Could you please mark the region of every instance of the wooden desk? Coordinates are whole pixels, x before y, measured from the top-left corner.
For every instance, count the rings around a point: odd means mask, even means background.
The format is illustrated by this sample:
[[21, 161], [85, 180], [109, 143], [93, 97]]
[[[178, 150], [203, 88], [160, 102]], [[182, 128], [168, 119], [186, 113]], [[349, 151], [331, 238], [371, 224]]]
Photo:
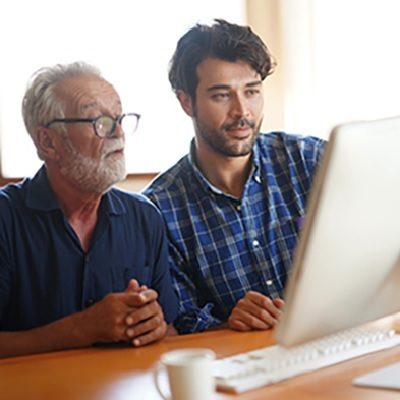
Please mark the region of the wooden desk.
[[[104, 347], [81, 349], [12, 358], [0, 360], [0, 399], [9, 400], [55, 400], [77, 399], [94, 400], [161, 400], [153, 384], [152, 371], [161, 354], [172, 349], [187, 347], [207, 347], [213, 349], [219, 357], [268, 345], [273, 343], [272, 332], [258, 332], [240, 333], [227, 330], [210, 332], [166, 338], [162, 342], [143, 348], [108, 348]], [[326, 400], [335, 399], [345, 400], [352, 399], [377, 399], [384, 400], [399, 399], [399, 392], [394, 391], [360, 388], [351, 385], [351, 380], [358, 375], [400, 360], [400, 347], [358, 358], [277, 384], [238, 395], [217, 392], [214, 399], [247, 399], [251, 400], [262, 399], [305, 400], [322, 399]]]

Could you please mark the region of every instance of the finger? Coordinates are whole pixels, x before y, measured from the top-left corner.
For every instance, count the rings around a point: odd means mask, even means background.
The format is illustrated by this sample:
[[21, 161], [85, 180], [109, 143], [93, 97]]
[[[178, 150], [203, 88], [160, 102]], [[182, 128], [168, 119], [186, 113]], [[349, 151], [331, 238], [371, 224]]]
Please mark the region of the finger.
[[145, 299], [144, 300], [144, 301], [148, 302], [156, 300], [158, 297], [158, 292], [153, 289], [148, 289], [147, 287], [143, 287], [143, 291], [141, 293], [141, 298]]
[[143, 335], [137, 337], [133, 339], [132, 344], [133, 346], [137, 347], [145, 345], [153, 342], [159, 340], [164, 337], [166, 332], [167, 328], [165, 321], [163, 321], [163, 323], [155, 329]]
[[274, 305], [281, 310], [283, 309], [285, 304], [284, 300], [280, 298], [277, 298], [273, 300]]
[[263, 305], [266, 298], [268, 298], [268, 297], [261, 293], [253, 291], [248, 291], [244, 297], [244, 299], [250, 300], [252, 302], [260, 306], [262, 306]]
[[125, 321], [126, 325], [131, 327], [139, 323], [162, 313], [161, 306], [160, 308], [159, 304], [155, 301], [141, 307], [135, 308], [126, 316]]
[[126, 292], [130, 292], [131, 291], [135, 292], [139, 290], [139, 284], [137, 280], [135, 279], [131, 279], [128, 283], [127, 288], [125, 290]]
[[135, 304], [138, 305], [143, 305], [154, 301], [158, 298], [158, 294], [155, 290], [151, 289], [143, 289], [143, 290], [139, 292], [139, 293], [136, 297], [138, 298], [136, 299], [139, 303]]
[[276, 319], [280, 319], [282, 312], [280, 308], [276, 305], [275, 305], [273, 300], [266, 296], [257, 292], [251, 291], [246, 294], [247, 295], [243, 298], [244, 302], [243, 306], [247, 309], [247, 310], [255, 315], [260, 317], [259, 313], [261, 309], [265, 309]]
[[123, 297], [123, 293], [112, 293], [82, 312], [83, 320], [86, 328], [82, 329], [87, 332], [89, 336], [92, 336], [91, 342], [110, 342], [114, 341], [127, 340], [126, 331], [125, 317], [129, 309], [119, 300]]
[[257, 312], [251, 313], [243, 309], [236, 307], [232, 313], [232, 321], [239, 321], [252, 329], [266, 330], [277, 324], [277, 320], [270, 315], [265, 309], [259, 308]]
[[231, 329], [244, 332], [245, 331], [250, 331], [252, 328], [241, 321], [235, 318], [231, 318], [231, 316], [228, 320], [228, 325]]
[[236, 308], [240, 309], [253, 316], [269, 324], [276, 324], [275, 320], [279, 319], [281, 315], [281, 312], [273, 303], [268, 297], [264, 296], [263, 301], [257, 303], [253, 302], [250, 296], [246, 296], [238, 301]]
[[115, 342], [126, 341], [124, 342], [129, 341], [130, 338], [127, 336], [126, 332], [126, 328], [124, 324], [120, 324], [122, 325], [114, 326], [110, 333], [111, 335], [111, 341]]
[[145, 289], [145, 290], [134, 292], [130, 292], [126, 299], [126, 303], [131, 307], [141, 307], [156, 300], [158, 298], [158, 294], [155, 290], [151, 289]]
[[156, 315], [131, 327], [126, 330], [126, 333], [129, 338], [132, 339], [138, 336], [143, 335], [156, 329], [162, 324], [164, 320], [163, 315]]

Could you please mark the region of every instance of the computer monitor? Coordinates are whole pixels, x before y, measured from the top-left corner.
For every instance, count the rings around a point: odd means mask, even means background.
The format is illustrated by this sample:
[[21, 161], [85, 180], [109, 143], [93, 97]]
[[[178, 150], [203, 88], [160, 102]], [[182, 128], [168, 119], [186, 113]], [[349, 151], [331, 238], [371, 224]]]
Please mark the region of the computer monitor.
[[297, 344], [371, 321], [400, 310], [400, 116], [376, 121], [357, 122], [340, 125], [332, 131], [321, 166], [317, 172], [308, 202], [305, 221], [301, 232], [285, 294], [286, 303], [282, 318], [276, 330], [276, 337], [279, 344], [289, 346]]

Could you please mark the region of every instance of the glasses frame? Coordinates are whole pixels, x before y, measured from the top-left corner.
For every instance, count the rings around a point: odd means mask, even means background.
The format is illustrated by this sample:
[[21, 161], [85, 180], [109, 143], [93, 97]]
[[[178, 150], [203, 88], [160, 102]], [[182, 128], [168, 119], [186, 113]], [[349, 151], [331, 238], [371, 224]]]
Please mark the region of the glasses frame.
[[[45, 128], [49, 128], [52, 124], [57, 123], [73, 124], [74, 123], [91, 123], [93, 127], [95, 134], [100, 138], [109, 138], [113, 137], [117, 123], [121, 125], [124, 118], [128, 116], [136, 116], [136, 124], [135, 128], [132, 133], [136, 131], [141, 115], [137, 113], [125, 113], [121, 115], [114, 118], [108, 115], [101, 115], [95, 118], [56, 118], [52, 120], [45, 125]], [[112, 128], [109, 134], [103, 136], [98, 133], [96, 126], [98, 120], [105, 117], [110, 118], [113, 122]]]

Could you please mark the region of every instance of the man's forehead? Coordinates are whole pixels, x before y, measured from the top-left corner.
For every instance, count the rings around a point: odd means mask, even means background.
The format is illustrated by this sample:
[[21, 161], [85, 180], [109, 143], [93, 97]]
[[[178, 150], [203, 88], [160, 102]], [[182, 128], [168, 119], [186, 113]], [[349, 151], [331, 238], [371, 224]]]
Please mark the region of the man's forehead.
[[209, 58], [200, 63], [197, 69], [198, 82], [208, 87], [211, 86], [226, 86], [228, 87], [232, 85], [249, 85], [261, 84], [262, 82], [260, 75], [247, 63], [239, 60], [234, 62]]
[[94, 109], [99, 108], [101, 104], [100, 105], [99, 101], [88, 101], [87, 103], [83, 103], [79, 105], [79, 111], [85, 111], [89, 109]]
[[100, 77], [88, 75], [80, 75], [71, 77], [59, 82], [57, 86], [56, 90], [63, 100], [68, 103], [71, 103], [81, 111], [102, 107], [106, 105], [115, 107], [121, 105], [120, 98], [112, 85], [104, 79]]

